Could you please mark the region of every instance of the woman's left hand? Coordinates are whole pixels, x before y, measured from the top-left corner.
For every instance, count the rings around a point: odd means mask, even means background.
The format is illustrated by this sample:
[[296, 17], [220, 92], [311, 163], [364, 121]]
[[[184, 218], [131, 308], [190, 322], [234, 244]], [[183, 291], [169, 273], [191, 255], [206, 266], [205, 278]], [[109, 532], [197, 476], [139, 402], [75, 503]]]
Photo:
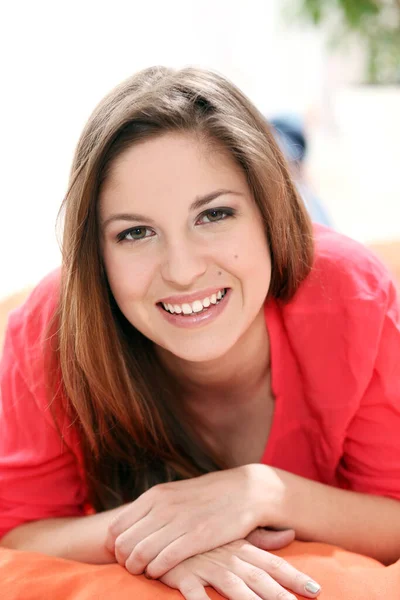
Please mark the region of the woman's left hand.
[[[258, 527], [272, 525], [265, 521], [266, 506], [273, 495], [274, 482], [279, 490], [279, 480], [272, 469], [264, 465], [247, 465], [240, 467], [210, 473], [193, 479], [161, 484], [153, 487], [127, 506], [110, 524], [106, 544], [107, 549], [115, 553], [116, 560], [132, 574], [142, 574], [145, 570], [150, 578], [158, 578], [186, 559], [243, 538]], [[261, 477], [259, 466], [264, 467]], [[265, 485], [269, 470], [269, 482]]]
[[292, 590], [303, 597], [316, 598], [321, 590], [320, 586], [307, 575], [297, 570], [283, 559], [268, 552], [261, 551], [245, 540], [238, 540], [219, 548], [187, 559], [160, 578], [161, 582], [174, 589], [178, 589], [185, 600], [210, 600], [204, 587], [211, 586], [223, 596], [232, 600], [296, 600], [295, 596], [287, 590]]

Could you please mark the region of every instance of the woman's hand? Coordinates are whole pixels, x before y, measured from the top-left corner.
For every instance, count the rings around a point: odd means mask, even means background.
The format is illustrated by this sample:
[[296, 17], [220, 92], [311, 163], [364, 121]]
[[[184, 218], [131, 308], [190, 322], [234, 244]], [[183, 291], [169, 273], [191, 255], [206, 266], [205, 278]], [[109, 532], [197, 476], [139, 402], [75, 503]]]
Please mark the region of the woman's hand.
[[263, 522], [265, 518], [265, 508], [275, 492], [274, 485], [279, 489], [278, 476], [274, 482], [274, 471], [263, 465], [269, 478], [267, 487], [260, 475], [259, 465], [247, 465], [242, 467], [215, 472], [187, 480], [157, 485], [146, 492], [120, 512], [110, 525], [106, 542], [107, 549], [114, 553], [117, 561], [133, 574], [141, 574], [145, 569], [152, 578], [159, 578], [187, 558], [213, 549], [243, 538], [260, 525], [271, 525]]
[[295, 538], [295, 532], [293, 529], [277, 530], [273, 530], [262, 528], [257, 528], [246, 537], [246, 540], [253, 545], [260, 549], [269, 551], [274, 550], [278, 550], [290, 544]]
[[298, 594], [314, 599], [320, 592], [319, 586], [308, 576], [298, 571], [292, 566], [282, 559], [257, 548], [245, 540], [239, 540], [221, 547], [187, 559], [164, 575], [160, 580], [171, 588], [178, 589], [186, 600], [210, 600], [204, 587], [211, 586], [222, 595], [230, 600], [296, 600], [295, 596], [285, 589], [289, 589]]

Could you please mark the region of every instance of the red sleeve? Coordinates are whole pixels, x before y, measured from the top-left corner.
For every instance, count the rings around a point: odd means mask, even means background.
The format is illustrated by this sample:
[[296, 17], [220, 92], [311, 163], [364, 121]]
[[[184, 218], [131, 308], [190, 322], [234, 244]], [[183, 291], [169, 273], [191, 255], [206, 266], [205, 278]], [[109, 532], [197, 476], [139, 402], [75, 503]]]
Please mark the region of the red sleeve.
[[[12, 316], [13, 326], [8, 327], [0, 368], [0, 539], [8, 531], [25, 522], [52, 517], [78, 516], [84, 514], [83, 505], [86, 493], [76, 455], [63, 443], [46, 407], [47, 403], [44, 381], [44, 367], [41, 360], [27, 362], [27, 356], [30, 360], [33, 355], [28, 353], [29, 337], [22, 332], [30, 330], [25, 319], [32, 320], [25, 309]], [[24, 338], [27, 349], [25, 355], [23, 348]], [[39, 320], [35, 319], [35, 329]]]
[[381, 332], [377, 346], [374, 366], [371, 377], [358, 409], [348, 427], [344, 443], [343, 456], [338, 472], [344, 487], [355, 491], [393, 497], [400, 500], [400, 333], [399, 302], [395, 288], [391, 282], [386, 309], [382, 317]]

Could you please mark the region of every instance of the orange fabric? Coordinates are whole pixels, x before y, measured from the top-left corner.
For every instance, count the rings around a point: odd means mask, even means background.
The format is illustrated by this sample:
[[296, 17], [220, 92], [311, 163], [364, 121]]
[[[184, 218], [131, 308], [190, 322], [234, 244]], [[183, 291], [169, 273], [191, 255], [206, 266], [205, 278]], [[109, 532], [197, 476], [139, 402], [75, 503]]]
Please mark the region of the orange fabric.
[[[9, 600], [43, 600], [43, 598], [54, 598], [58, 600], [89, 600], [95, 599], [132, 600], [182, 600], [181, 594], [156, 581], [149, 581], [143, 576], [132, 576], [124, 569], [118, 565], [91, 565], [50, 557], [36, 553], [30, 553], [0, 548], [0, 596]], [[350, 553], [335, 547], [321, 544], [295, 542], [288, 547], [276, 553], [289, 561], [297, 568], [307, 573], [323, 586], [320, 600], [394, 600], [400, 596], [400, 561], [389, 567], [385, 567], [373, 559]], [[211, 600], [222, 600], [222, 596], [209, 587], [208, 593]]]

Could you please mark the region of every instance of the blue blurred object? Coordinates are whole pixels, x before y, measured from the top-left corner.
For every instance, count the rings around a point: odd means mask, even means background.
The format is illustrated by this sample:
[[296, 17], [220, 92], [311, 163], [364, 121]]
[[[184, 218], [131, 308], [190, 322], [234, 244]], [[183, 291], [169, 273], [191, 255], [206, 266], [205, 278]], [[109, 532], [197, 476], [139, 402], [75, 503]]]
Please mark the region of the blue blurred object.
[[296, 115], [283, 115], [268, 120], [275, 138], [290, 166], [295, 180], [296, 186], [313, 221], [327, 226], [332, 227], [332, 222], [322, 202], [314, 193], [308, 185], [302, 174], [302, 167], [307, 151], [307, 142], [302, 119]]
[[285, 116], [277, 117], [270, 120], [269, 122], [272, 126], [274, 135], [282, 151], [289, 162], [295, 162], [302, 163], [305, 157], [307, 149], [307, 144], [304, 132], [304, 129], [301, 118], [295, 115], [287, 115]]

